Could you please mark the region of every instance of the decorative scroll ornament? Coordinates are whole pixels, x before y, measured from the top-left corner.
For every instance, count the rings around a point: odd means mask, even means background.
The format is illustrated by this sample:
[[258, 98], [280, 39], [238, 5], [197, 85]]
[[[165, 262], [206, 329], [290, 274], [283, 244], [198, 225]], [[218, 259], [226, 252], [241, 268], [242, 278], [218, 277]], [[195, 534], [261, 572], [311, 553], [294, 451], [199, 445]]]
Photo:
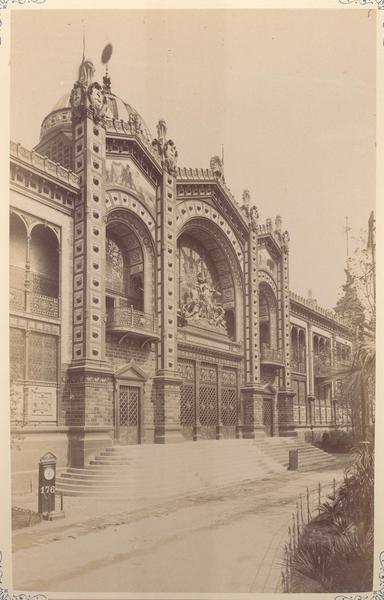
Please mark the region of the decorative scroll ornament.
[[226, 329], [225, 313], [222, 304], [217, 301], [217, 298], [221, 296], [221, 292], [218, 291], [209, 284], [205, 275], [201, 272], [199, 272], [194, 286], [189, 288], [184, 295], [184, 301], [179, 310], [179, 315], [182, 320], [191, 321], [204, 321], [214, 328], [221, 329]]
[[166, 122], [162, 119], [158, 121], [157, 130], [158, 138], [153, 140], [152, 145], [158, 156], [162, 165], [171, 175], [176, 176], [177, 172], [177, 162], [178, 154], [175, 143], [170, 139], [166, 140], [167, 131]]

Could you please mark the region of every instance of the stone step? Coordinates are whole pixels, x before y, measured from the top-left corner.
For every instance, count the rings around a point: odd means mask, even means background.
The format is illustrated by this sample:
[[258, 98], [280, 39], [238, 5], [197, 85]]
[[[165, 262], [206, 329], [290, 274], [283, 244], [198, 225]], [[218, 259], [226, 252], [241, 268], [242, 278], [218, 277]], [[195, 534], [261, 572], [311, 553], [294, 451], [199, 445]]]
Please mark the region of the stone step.
[[300, 442], [294, 438], [266, 438], [262, 440], [224, 440], [189, 442], [173, 445], [110, 446], [97, 455], [83, 468], [70, 468], [56, 480], [58, 494], [97, 498], [124, 499], [163, 496], [174, 496], [222, 485], [232, 484], [238, 481], [254, 480], [272, 476], [279, 472], [286, 471], [288, 467], [290, 449], [297, 449], [299, 453], [299, 469], [308, 469], [331, 463], [334, 457], [305, 442]]

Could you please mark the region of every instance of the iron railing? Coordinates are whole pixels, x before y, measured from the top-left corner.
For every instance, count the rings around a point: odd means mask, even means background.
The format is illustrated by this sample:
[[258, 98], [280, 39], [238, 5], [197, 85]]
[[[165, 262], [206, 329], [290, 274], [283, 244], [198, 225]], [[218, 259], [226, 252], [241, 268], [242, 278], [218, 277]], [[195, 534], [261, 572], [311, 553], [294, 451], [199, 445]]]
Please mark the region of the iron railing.
[[294, 372], [299, 373], [306, 373], [306, 362], [302, 360], [300, 360], [296, 357], [295, 356], [291, 356], [291, 361], [290, 359], [291, 364], [291, 368]]
[[[9, 295], [10, 309], [29, 313], [40, 316], [58, 319], [60, 314], [60, 304], [58, 296], [58, 281], [33, 271], [29, 271], [29, 282], [27, 282], [27, 270], [20, 267], [14, 266], [10, 266], [10, 291]], [[44, 293], [45, 289], [48, 292]]]
[[129, 307], [115, 307], [108, 310], [107, 315], [107, 328], [123, 330], [138, 330], [154, 334], [157, 333], [157, 320], [154, 315], [142, 312], [131, 306]]
[[268, 361], [281, 364], [282, 363], [284, 363], [284, 356], [283, 351], [275, 348], [271, 348], [270, 346], [266, 344], [262, 344], [261, 347], [261, 359], [266, 362]]

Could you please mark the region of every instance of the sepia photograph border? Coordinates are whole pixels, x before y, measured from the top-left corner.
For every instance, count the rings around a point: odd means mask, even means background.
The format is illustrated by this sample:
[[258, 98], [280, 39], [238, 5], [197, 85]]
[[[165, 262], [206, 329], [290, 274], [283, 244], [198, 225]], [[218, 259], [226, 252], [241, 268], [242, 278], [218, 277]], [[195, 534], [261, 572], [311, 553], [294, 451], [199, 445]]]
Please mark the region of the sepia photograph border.
[[[0, 600], [72, 600], [163, 599], [204, 600], [246, 598], [283, 597], [288, 594], [198, 593], [61, 593], [40, 591], [18, 590], [14, 588], [12, 570], [11, 491], [9, 381], [9, 307], [8, 303], [9, 289], [9, 165], [10, 109], [12, 101], [10, 94], [10, 80], [12, 68], [11, 51], [11, 15], [12, 11], [33, 10], [39, 19], [39, 10], [74, 10], [85, 11], [95, 9], [109, 11], [120, 9], [161, 9], [165, 11], [176, 9], [251, 9], [317, 10], [326, 9], [351, 11], [372, 10], [376, 20], [376, 188], [377, 270], [377, 312], [376, 335], [377, 344], [376, 381], [375, 468], [374, 590], [360, 590], [361, 594], [299, 594], [306, 599], [330, 598], [350, 600], [379, 600], [384, 597], [384, 523], [381, 512], [384, 501], [384, 440], [381, 434], [384, 424], [384, 408], [381, 399], [384, 385], [383, 352], [383, 333], [384, 280], [382, 266], [384, 251], [383, 237], [384, 157], [384, 3], [379, 0], [315, 0], [259, 1], [237, 2], [233, 0], [226, 2], [203, 1], [169, 2], [161, 0], [149, 2], [90, 0], [0, 0], [0, 71], [2, 84], [1, 107], [0, 163], [1, 211], [1, 245], [0, 276], [5, 292], [1, 297], [1, 311], [3, 322], [1, 341], [1, 367], [0, 372], [2, 392], [0, 427], [0, 463], [1, 483], [0, 506]], [[351, 38], [351, 52], [353, 52], [353, 42]]]

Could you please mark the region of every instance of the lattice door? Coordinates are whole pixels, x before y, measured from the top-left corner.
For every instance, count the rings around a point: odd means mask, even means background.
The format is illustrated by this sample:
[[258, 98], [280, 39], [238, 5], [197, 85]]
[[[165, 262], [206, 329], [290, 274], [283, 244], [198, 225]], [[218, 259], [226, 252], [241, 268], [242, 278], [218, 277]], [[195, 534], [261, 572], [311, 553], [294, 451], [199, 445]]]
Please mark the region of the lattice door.
[[120, 385], [119, 390], [118, 417], [118, 438], [121, 444], [135, 444], [140, 443], [140, 388], [132, 386]]
[[222, 434], [224, 438], [233, 438], [236, 434], [236, 428], [238, 421], [238, 403], [237, 380], [237, 370], [224, 368], [221, 373], [221, 396], [220, 400], [221, 404], [221, 412]]
[[195, 388], [195, 372], [194, 363], [191, 361], [183, 360], [179, 360], [178, 369], [183, 381], [180, 392], [180, 423], [183, 435], [186, 439], [191, 440], [193, 439], [193, 431], [196, 424]]
[[272, 433], [273, 417], [273, 412], [272, 399], [268, 399], [264, 398], [263, 405], [263, 420], [265, 428], [265, 433], [268, 435], [272, 436], [273, 432]]
[[200, 376], [199, 399], [199, 417], [201, 428], [201, 436], [205, 438], [212, 439], [216, 439], [216, 428], [218, 425], [218, 405], [217, 382], [217, 370], [215, 366], [206, 364], [201, 367]]

